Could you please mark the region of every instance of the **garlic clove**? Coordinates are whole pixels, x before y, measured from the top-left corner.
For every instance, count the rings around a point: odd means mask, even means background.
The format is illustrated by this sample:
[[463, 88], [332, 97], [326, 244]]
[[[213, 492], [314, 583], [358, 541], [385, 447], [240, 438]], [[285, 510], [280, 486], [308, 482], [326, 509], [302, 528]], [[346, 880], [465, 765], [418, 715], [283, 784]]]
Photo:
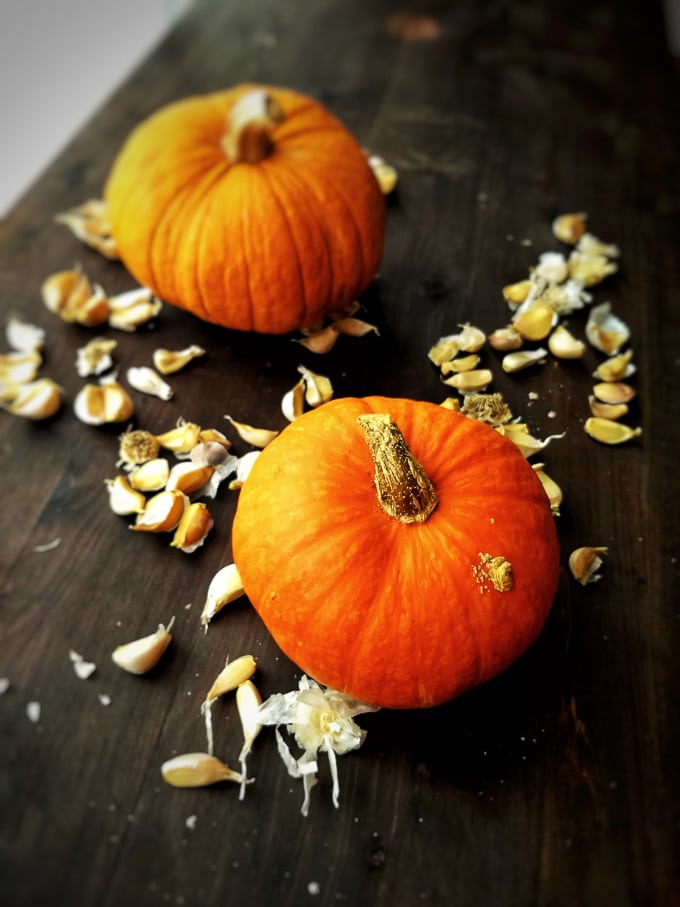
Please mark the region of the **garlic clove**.
[[642, 428], [633, 428], [619, 422], [608, 419], [592, 416], [585, 421], [584, 428], [587, 434], [594, 439], [602, 443], [609, 445], [615, 445], [627, 442], [642, 435]]
[[245, 593], [239, 571], [235, 564], [231, 563], [221, 568], [212, 578], [208, 587], [205, 601], [201, 616], [201, 622], [206, 632], [209, 624], [213, 617], [226, 605], [244, 595]]
[[502, 364], [503, 371], [507, 373], [514, 373], [525, 369], [536, 364], [544, 364], [547, 356], [547, 350], [541, 347], [534, 350], [520, 350], [508, 353], [503, 357]]
[[98, 385], [86, 384], [76, 396], [73, 406], [75, 414], [84, 423], [92, 425], [100, 425], [128, 420], [134, 414], [134, 403], [125, 390], [116, 380], [112, 382]]
[[22, 353], [38, 352], [43, 348], [46, 336], [46, 331], [42, 328], [24, 321], [15, 316], [11, 316], [8, 320], [5, 330], [7, 341], [12, 349]]
[[135, 489], [141, 492], [154, 492], [159, 491], [164, 488], [168, 480], [170, 472], [170, 467], [168, 461], [162, 457], [155, 457], [142, 463], [131, 470], [128, 476], [130, 486]]
[[440, 405], [441, 407], [449, 410], [455, 412], [460, 412], [461, 408], [460, 399], [452, 397], [446, 397]]
[[598, 400], [593, 394], [588, 397], [591, 414], [596, 417], [615, 421], [628, 414], [629, 408], [626, 403], [605, 403]]
[[112, 354], [117, 345], [117, 341], [102, 337], [97, 337], [77, 350], [76, 367], [77, 372], [80, 377], [88, 377], [102, 374], [113, 366]]
[[116, 295], [109, 298], [110, 313], [108, 319], [109, 326], [115, 329], [132, 332], [158, 315], [162, 309], [162, 303], [148, 288], [140, 287]]
[[602, 565], [603, 561], [601, 555], [608, 554], [608, 547], [586, 547], [578, 548], [572, 551], [569, 557], [568, 563], [570, 571], [576, 580], [583, 586], [598, 581], [602, 576], [596, 572]]
[[578, 244], [570, 254], [568, 260], [568, 268], [570, 278], [586, 287], [591, 287], [600, 283], [608, 276], [617, 272], [619, 266], [605, 255], [583, 250]]
[[577, 338], [563, 325], [557, 325], [548, 338], [547, 346], [549, 350], [556, 358], [569, 360], [581, 358], [585, 355], [586, 347], [585, 343]]
[[[247, 775], [247, 758], [258, 735], [262, 729], [262, 725], [259, 721], [259, 708], [262, 703], [262, 698], [258, 690], [251, 680], [246, 680], [236, 688], [236, 697], [237, 708], [242, 728], [244, 741], [239, 756], [241, 772], [245, 779]], [[245, 794], [245, 784], [241, 784], [239, 799], [243, 799]]]
[[532, 282], [529, 278], [503, 286], [502, 291], [504, 299], [513, 307], [521, 304], [526, 300], [532, 287]]
[[279, 430], [273, 430], [255, 427], [246, 423], [238, 422], [229, 415], [223, 417], [230, 422], [237, 432], [241, 439], [255, 447], [260, 448], [264, 448], [279, 434]]
[[251, 678], [256, 670], [256, 663], [252, 655], [243, 655], [232, 661], [227, 660], [224, 667], [215, 679], [205, 698], [205, 702], [210, 702], [229, 692], [236, 690], [238, 686]]
[[197, 345], [192, 345], [180, 350], [170, 350], [162, 348], [156, 349], [153, 354], [153, 360], [154, 366], [159, 373], [163, 375], [173, 374], [181, 370], [192, 361], [197, 358], [205, 355], [205, 350], [201, 347]]
[[184, 454], [189, 455], [191, 451], [198, 443], [200, 439], [201, 428], [198, 424], [191, 422], [187, 422], [180, 420], [176, 427], [164, 433], [155, 436], [160, 446], [174, 453], [179, 456]]
[[381, 191], [385, 195], [390, 194], [396, 187], [398, 180], [398, 173], [395, 167], [386, 163], [384, 159], [380, 156], [375, 154], [370, 154], [367, 158], [369, 165], [375, 176]]
[[498, 351], [502, 352], [506, 352], [520, 349], [523, 346], [524, 340], [514, 326], [510, 325], [506, 327], [494, 330], [488, 337], [488, 341], [491, 346]]
[[560, 241], [570, 245], [575, 245], [584, 234], [587, 228], [587, 215], [581, 211], [577, 213], [568, 213], [556, 216], [552, 223], [552, 231], [554, 236]]
[[629, 350], [609, 358], [600, 364], [594, 372], [593, 376], [604, 382], [617, 382], [629, 377], [636, 372], [636, 368], [632, 361], [633, 355], [633, 349]]
[[473, 369], [473, 370], [460, 373], [442, 380], [445, 385], [455, 387], [461, 394], [474, 393], [484, 390], [493, 381], [493, 376], [490, 370], [486, 369]]
[[165, 486], [167, 490], [178, 490], [187, 495], [191, 495], [198, 491], [208, 482], [215, 470], [215, 466], [205, 465], [199, 466], [190, 460], [175, 464], [170, 470], [167, 481]]
[[314, 372], [302, 365], [299, 365], [298, 370], [302, 376], [305, 390], [305, 399], [308, 405], [314, 408], [333, 398], [333, 389], [332, 384], [329, 378]]
[[11, 400], [0, 407], [15, 415], [35, 421], [46, 419], [56, 414], [61, 405], [62, 397], [62, 388], [50, 378], [39, 378], [34, 381], [19, 385], [12, 389]]
[[187, 496], [180, 491], [174, 490], [163, 490], [149, 499], [143, 512], [139, 514], [135, 523], [130, 528], [135, 531], [158, 533], [174, 531], [178, 525], [183, 514], [189, 502]]
[[154, 396], [162, 400], [169, 401], [173, 396], [173, 391], [170, 385], [152, 368], [145, 366], [129, 367], [126, 374], [127, 380], [131, 387], [139, 392]]
[[534, 454], [548, 446], [551, 441], [560, 439], [564, 437], [565, 432], [560, 434], [547, 436], [544, 440], [537, 439], [529, 433], [528, 426], [522, 423], [511, 423], [513, 422], [494, 427], [496, 431], [501, 434], [517, 446], [520, 451], [525, 458], [529, 458]]
[[532, 305], [528, 308], [519, 312], [513, 320], [514, 329], [526, 340], [533, 341], [543, 341], [550, 333], [557, 323], [559, 317], [550, 306], [539, 302]]
[[597, 384], [593, 388], [593, 393], [598, 400], [604, 403], [617, 404], [628, 403], [635, 397], [636, 393], [633, 387], [623, 382], [602, 382]]
[[172, 639], [171, 631], [174, 623], [174, 616], [166, 626], [159, 624], [158, 629], [153, 633], [117, 647], [112, 654], [112, 660], [121, 668], [132, 674], [141, 675], [146, 673], [156, 666], [167, 649]]
[[38, 376], [39, 370], [43, 362], [41, 353], [35, 349], [30, 351], [17, 351], [4, 354], [0, 354], [0, 382], [7, 384], [24, 384], [35, 380]]
[[195, 502], [188, 505], [183, 513], [175, 532], [173, 539], [170, 543], [171, 547], [177, 548], [185, 553], [192, 553], [200, 547], [205, 541], [214, 524], [212, 517], [206, 505], [201, 502]]
[[334, 331], [341, 335], [359, 337], [372, 333], [379, 335], [377, 326], [355, 317], [344, 317], [335, 320], [331, 326]]
[[532, 468], [538, 477], [541, 483], [550, 503], [551, 511], [555, 517], [560, 515], [560, 506], [563, 500], [563, 494], [559, 485], [551, 478], [545, 472], [544, 464], [532, 464]]
[[112, 479], [105, 479], [105, 483], [108, 492], [110, 509], [117, 515], [125, 516], [142, 513], [146, 505], [146, 499], [143, 494], [132, 487], [125, 476], [120, 475]]
[[55, 221], [68, 227], [75, 237], [107, 258], [113, 260], [117, 260], [119, 256], [116, 242], [112, 235], [106, 203], [101, 199], [90, 199], [81, 205], [56, 215]]
[[304, 379], [300, 379], [295, 386], [284, 394], [281, 404], [281, 409], [284, 415], [289, 422], [293, 421], [301, 415], [304, 411], [305, 383]]
[[198, 752], [182, 754], [164, 762], [161, 767], [161, 773], [164, 780], [173, 787], [186, 788], [204, 787], [224, 781], [231, 781], [239, 783], [243, 783], [247, 780], [239, 773], [232, 770], [225, 764], [211, 754]]
[[442, 364], [441, 369], [442, 375], [457, 373], [457, 374], [475, 369], [480, 364], [480, 356], [475, 353], [464, 356], [456, 357]]
[[616, 354], [620, 349], [630, 338], [630, 329], [622, 320], [612, 313], [610, 303], [605, 302], [591, 309], [585, 328], [586, 336], [592, 346], [610, 356]]
[[339, 336], [339, 332], [335, 330], [333, 324], [315, 331], [311, 331], [303, 335], [303, 337], [295, 340], [301, 345], [310, 351], [319, 354], [323, 354], [329, 352], [334, 346]]

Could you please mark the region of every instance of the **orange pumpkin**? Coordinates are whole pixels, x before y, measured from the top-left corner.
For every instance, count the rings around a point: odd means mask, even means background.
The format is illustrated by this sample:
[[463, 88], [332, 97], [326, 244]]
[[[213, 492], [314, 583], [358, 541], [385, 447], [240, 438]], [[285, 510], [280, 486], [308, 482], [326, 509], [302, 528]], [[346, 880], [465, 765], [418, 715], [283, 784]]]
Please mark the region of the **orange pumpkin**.
[[521, 655], [541, 631], [555, 596], [559, 570], [558, 538], [549, 502], [537, 476], [517, 448], [487, 425], [431, 403], [377, 397], [336, 399], [296, 419], [261, 453], [240, 493], [233, 529], [233, 554], [247, 595], [284, 653], [316, 681], [378, 707], [410, 708], [437, 705], [496, 675]]
[[382, 254], [385, 225], [385, 201], [362, 148], [342, 124], [315, 100], [287, 89], [245, 85], [221, 92], [186, 98], [160, 109], [132, 132], [115, 159], [104, 190], [111, 228], [122, 262], [130, 273], [162, 299], [185, 309], [204, 320], [238, 330], [280, 334], [318, 323], [326, 314], [345, 309], [374, 279]]

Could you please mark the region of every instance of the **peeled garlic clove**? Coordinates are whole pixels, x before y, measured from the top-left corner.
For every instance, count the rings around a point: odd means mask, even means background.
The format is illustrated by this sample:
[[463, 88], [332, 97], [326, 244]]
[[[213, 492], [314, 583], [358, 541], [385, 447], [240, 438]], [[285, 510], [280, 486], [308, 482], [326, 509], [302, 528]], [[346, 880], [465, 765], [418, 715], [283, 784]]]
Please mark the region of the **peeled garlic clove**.
[[534, 275], [550, 283], [561, 283], [568, 278], [568, 269], [567, 262], [564, 255], [559, 252], [544, 252], [539, 257], [539, 261], [534, 270]]
[[295, 340], [310, 351], [318, 354], [322, 354], [330, 351], [337, 341], [340, 333], [331, 325], [316, 331], [307, 332], [302, 338]]
[[468, 323], [459, 326], [463, 329], [457, 335], [459, 349], [461, 352], [472, 353], [478, 352], [484, 345], [486, 341], [486, 333], [479, 328]]
[[452, 359], [456, 356], [460, 349], [457, 337], [456, 335], [449, 335], [440, 338], [428, 351], [428, 357], [433, 364], [441, 368], [444, 364]]
[[520, 423], [508, 423], [494, 427], [497, 432], [510, 440], [520, 451], [525, 458], [528, 458], [537, 452], [544, 449], [553, 440], [564, 438], [564, 432], [557, 435], [551, 435], [542, 440], [536, 438], [530, 434], [527, 425]]
[[606, 403], [615, 404], [628, 403], [634, 398], [636, 393], [633, 387], [623, 382], [604, 382], [596, 384], [593, 388], [593, 392], [596, 398], [602, 402]]
[[587, 225], [587, 215], [582, 212], [577, 213], [568, 213], [557, 216], [552, 223], [552, 231], [554, 236], [560, 241], [570, 245], [575, 245], [586, 231]]
[[332, 384], [329, 378], [314, 372], [302, 365], [300, 365], [297, 370], [301, 373], [305, 389], [305, 399], [308, 405], [312, 407], [316, 407], [333, 398], [333, 389]]
[[190, 503], [184, 511], [178, 525], [171, 543], [171, 547], [177, 548], [185, 553], [192, 553], [204, 543], [214, 524], [212, 517], [206, 505], [201, 502]]
[[502, 363], [503, 371], [507, 373], [514, 373], [525, 369], [535, 364], [544, 364], [548, 351], [541, 347], [535, 350], [520, 350], [506, 354], [503, 358]]
[[216, 678], [206, 696], [205, 702], [210, 702], [226, 693], [236, 690], [238, 686], [251, 678], [256, 670], [256, 663], [252, 655], [243, 655], [231, 662], [227, 660], [225, 666]]
[[132, 674], [139, 675], [145, 674], [157, 665], [172, 639], [171, 632], [174, 621], [174, 616], [166, 627], [161, 623], [155, 632], [151, 634], [119, 646], [114, 650], [111, 657], [115, 664]]
[[119, 458], [117, 464], [128, 468], [142, 464], [158, 457], [160, 446], [156, 438], [152, 433], [142, 429], [129, 429], [119, 436]]
[[12, 398], [9, 403], [2, 405], [5, 410], [15, 415], [37, 421], [51, 417], [60, 409], [62, 397], [62, 388], [50, 378], [40, 378], [34, 381], [17, 386], [12, 392]]
[[502, 289], [502, 293], [505, 300], [513, 307], [519, 305], [526, 300], [532, 287], [532, 280], [526, 279], [506, 285]]
[[629, 408], [626, 403], [606, 403], [598, 401], [592, 394], [589, 398], [589, 404], [592, 415], [596, 417], [615, 421], [628, 414]]
[[613, 445], [624, 443], [642, 435], [642, 428], [634, 428], [611, 420], [593, 416], [587, 419], [584, 425], [584, 428], [587, 434], [594, 439], [604, 444]]
[[220, 569], [213, 577], [208, 587], [206, 598], [201, 616], [201, 622], [206, 632], [209, 624], [213, 617], [226, 605], [244, 595], [245, 593], [239, 571], [235, 564], [231, 563]]
[[187, 495], [191, 495], [203, 487], [209, 480], [216, 468], [208, 465], [198, 466], [190, 460], [185, 462], [175, 464], [170, 470], [168, 478], [165, 486], [167, 490], [178, 490]]
[[[259, 707], [262, 703], [262, 698], [256, 687], [251, 680], [247, 680], [237, 686], [236, 695], [237, 708], [243, 732], [244, 741], [239, 757], [241, 772], [245, 779], [247, 772], [247, 758], [254, 742], [262, 728], [259, 718]], [[242, 783], [239, 798], [243, 799], [245, 792], [245, 784]]]
[[113, 479], [106, 479], [105, 482], [109, 497], [109, 504], [112, 511], [117, 515], [125, 516], [129, 515], [142, 513], [146, 505], [146, 498], [141, 492], [134, 489], [130, 484], [125, 476], [120, 475]]
[[101, 374], [113, 366], [112, 354], [117, 345], [117, 341], [99, 336], [77, 350], [76, 367], [77, 372], [80, 377], [87, 377]]
[[571, 572], [575, 579], [584, 586], [590, 583], [598, 581], [601, 577], [596, 571], [599, 569], [603, 562], [601, 555], [605, 555], [609, 552], [607, 547], [581, 547], [571, 552], [568, 563]]
[[476, 369], [451, 376], [443, 380], [443, 384], [454, 387], [462, 394], [473, 393], [484, 390], [493, 381], [493, 376], [490, 370], [486, 369]]
[[633, 350], [631, 349], [612, 357], [601, 363], [592, 375], [604, 382], [618, 382], [634, 374], [636, 370], [635, 366], [631, 361], [633, 357]]
[[42, 328], [21, 320], [14, 316], [9, 318], [6, 327], [6, 338], [11, 348], [20, 352], [25, 352], [40, 351], [44, 345], [46, 335], [46, 331]]
[[131, 471], [128, 476], [130, 486], [135, 489], [141, 492], [152, 492], [159, 491], [164, 488], [168, 480], [170, 472], [170, 467], [168, 461], [162, 457], [156, 457], [142, 463]]
[[241, 439], [255, 447], [264, 448], [268, 444], [279, 434], [279, 430], [272, 430], [255, 427], [246, 423], [238, 422], [229, 415], [224, 416], [230, 422], [237, 432]]
[[0, 354], [0, 379], [3, 383], [12, 384], [22, 384], [33, 381], [37, 376], [43, 361], [41, 353], [35, 349], [30, 351]]
[[163, 375], [173, 374], [179, 371], [196, 358], [205, 355], [205, 350], [197, 345], [191, 345], [183, 349], [174, 351], [162, 348], [156, 349], [153, 354], [153, 360], [154, 366], [159, 373]]
[[124, 421], [130, 418], [134, 412], [134, 403], [125, 390], [117, 381], [99, 385], [86, 384], [76, 396], [73, 406], [76, 416], [86, 424], [99, 425]]
[[549, 500], [552, 514], [555, 516], [560, 516], [560, 508], [563, 498], [563, 494], [561, 489], [557, 483], [545, 473], [544, 464], [533, 464], [532, 468], [540, 480], [544, 490]]
[[398, 174], [396, 168], [386, 163], [381, 156], [374, 154], [370, 154], [367, 159], [373, 173], [377, 181], [383, 195], [389, 195], [395, 188], [398, 181]]
[[460, 412], [461, 408], [460, 399], [452, 397], [447, 397], [442, 402], [440, 406], [445, 409], [456, 412]]
[[548, 339], [548, 348], [555, 357], [562, 359], [578, 359], [584, 356], [586, 350], [586, 346], [584, 342], [574, 337], [568, 329], [562, 325], [558, 325], [552, 332]]
[[591, 309], [585, 328], [586, 336], [592, 346], [608, 355], [616, 354], [619, 350], [630, 338], [630, 329], [622, 320], [612, 313], [610, 303], [605, 302]]
[[126, 374], [127, 380], [131, 387], [139, 392], [154, 396], [162, 400], [169, 401], [173, 396], [173, 391], [169, 384], [152, 368], [145, 366], [129, 367]]
[[168, 491], [164, 490], [153, 496], [147, 503], [143, 512], [139, 514], [135, 523], [130, 528], [135, 531], [158, 533], [163, 532], [170, 532], [176, 529], [189, 502], [187, 497], [182, 492], [175, 490]]
[[224, 781], [233, 781], [241, 784], [246, 780], [241, 774], [234, 771], [225, 764], [211, 754], [198, 752], [183, 754], [166, 761], [161, 765], [161, 773], [164, 780], [173, 787], [186, 788], [203, 787]]
[[74, 268], [53, 273], [44, 280], [41, 286], [41, 294], [43, 302], [47, 309], [55, 314], [61, 315], [69, 307], [76, 308], [93, 294], [93, 287], [86, 275], [79, 269]]
[[545, 339], [550, 333], [557, 323], [558, 317], [551, 307], [542, 303], [536, 303], [519, 313], [513, 320], [513, 325], [515, 329], [525, 340], [538, 341]]
[[464, 356], [458, 357], [444, 363], [441, 367], [441, 373], [444, 375], [455, 373], [459, 374], [463, 372], [470, 371], [476, 368], [480, 361], [480, 356], [474, 353]]
[[180, 420], [176, 427], [155, 437], [160, 446], [178, 455], [184, 454], [189, 455], [200, 439], [201, 427], [195, 423]]
[[109, 298], [110, 312], [108, 322], [110, 327], [129, 332], [133, 332], [142, 325], [147, 323], [161, 311], [162, 303], [148, 288], [142, 287], [121, 293]]
[[492, 331], [488, 338], [489, 344], [495, 349], [502, 352], [517, 350], [523, 347], [524, 339], [512, 325]]

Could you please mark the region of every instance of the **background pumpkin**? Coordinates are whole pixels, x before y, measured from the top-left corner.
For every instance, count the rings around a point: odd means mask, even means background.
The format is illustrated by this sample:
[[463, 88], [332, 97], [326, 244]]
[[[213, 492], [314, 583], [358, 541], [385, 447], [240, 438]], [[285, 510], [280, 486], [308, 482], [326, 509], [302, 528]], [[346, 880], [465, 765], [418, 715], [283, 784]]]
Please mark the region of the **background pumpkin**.
[[[494, 676], [521, 655], [540, 633], [553, 602], [559, 573], [559, 547], [549, 502], [535, 473], [513, 444], [486, 425], [431, 403], [371, 397], [337, 399], [305, 414], [290, 425], [262, 452], [240, 493], [233, 529], [233, 554], [247, 594], [282, 650], [304, 671], [319, 682], [379, 707], [406, 708], [437, 705]], [[371, 413], [388, 413], [401, 430], [411, 452], [429, 476], [439, 500], [435, 508], [422, 522], [406, 523], [387, 515], [377, 503], [373, 457], [357, 419]], [[512, 588], [496, 589], [489, 572], [488, 554], [511, 565]]]
[[132, 132], [114, 161], [104, 191], [111, 227], [122, 261], [131, 274], [165, 301], [180, 306], [201, 318], [230, 328], [268, 333], [283, 333], [316, 323], [327, 313], [347, 307], [374, 279], [383, 251], [386, 203], [363, 151], [348, 130], [318, 102], [294, 91], [266, 86], [242, 85], [225, 91], [186, 98], [158, 110]]

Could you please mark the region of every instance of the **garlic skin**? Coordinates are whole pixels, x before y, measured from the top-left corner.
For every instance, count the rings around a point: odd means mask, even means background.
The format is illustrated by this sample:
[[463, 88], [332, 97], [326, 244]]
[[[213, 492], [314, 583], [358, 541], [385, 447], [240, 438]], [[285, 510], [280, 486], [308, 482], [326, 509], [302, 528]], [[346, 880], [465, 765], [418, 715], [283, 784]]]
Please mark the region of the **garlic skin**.
[[146, 497], [140, 492], [132, 487], [125, 476], [120, 475], [113, 479], [105, 479], [105, 483], [109, 497], [109, 506], [114, 514], [124, 516], [142, 513], [146, 505]]
[[173, 398], [174, 393], [172, 387], [152, 368], [145, 366], [129, 367], [126, 374], [127, 380], [131, 387], [139, 392], [154, 396], [162, 400], [168, 401]]
[[41, 353], [37, 349], [24, 352], [17, 351], [0, 355], [0, 382], [6, 385], [19, 385], [36, 380], [43, 361]]
[[23, 321], [15, 316], [11, 316], [7, 322], [5, 332], [7, 341], [12, 349], [24, 353], [42, 350], [45, 342], [46, 332], [44, 328]]
[[630, 328], [612, 312], [610, 303], [605, 302], [591, 309], [585, 328], [586, 337], [593, 347], [610, 356], [617, 354], [630, 338]]
[[149, 499], [144, 510], [138, 516], [134, 525], [130, 526], [131, 530], [136, 531], [157, 533], [174, 531], [177, 527], [185, 510], [189, 503], [187, 496], [178, 490], [163, 490]]
[[0, 402], [0, 407], [8, 412], [21, 417], [36, 421], [44, 420], [56, 414], [61, 406], [63, 392], [60, 386], [50, 378], [39, 378], [34, 381], [17, 386], [12, 391], [9, 402], [5, 403]]
[[113, 365], [112, 354], [117, 345], [117, 341], [103, 337], [97, 337], [77, 350], [76, 369], [79, 376], [84, 378], [101, 374], [109, 370]]
[[170, 546], [189, 554], [198, 549], [205, 541], [214, 524], [212, 517], [206, 505], [201, 502], [195, 502], [188, 505], [181, 517]]
[[117, 245], [112, 235], [105, 201], [101, 199], [90, 199], [79, 206], [56, 215], [55, 221], [66, 226], [76, 238], [105, 257], [111, 260], [119, 260]]
[[608, 554], [608, 547], [592, 547], [586, 546], [575, 549], [571, 552], [568, 562], [569, 568], [574, 578], [583, 586], [599, 581], [602, 575], [596, 572], [602, 566], [603, 560], [601, 556]]
[[205, 350], [201, 347], [197, 345], [191, 345], [181, 350], [170, 350], [162, 348], [156, 349], [153, 354], [153, 363], [156, 370], [162, 375], [174, 374], [182, 369], [196, 358], [205, 355]]
[[100, 385], [86, 384], [77, 395], [74, 401], [73, 407], [75, 415], [84, 423], [92, 425], [101, 425], [120, 422], [130, 419], [134, 412], [134, 404], [127, 392], [116, 380]]
[[116, 647], [111, 656], [114, 663], [127, 672], [137, 675], [145, 674], [157, 665], [170, 643], [172, 638], [171, 632], [175, 618], [173, 617], [167, 625], [159, 624], [158, 629], [153, 633]]
[[152, 294], [151, 290], [141, 287], [115, 295], [108, 300], [110, 311], [108, 318], [108, 323], [111, 328], [133, 333], [139, 327], [151, 321], [162, 309], [162, 302]]

